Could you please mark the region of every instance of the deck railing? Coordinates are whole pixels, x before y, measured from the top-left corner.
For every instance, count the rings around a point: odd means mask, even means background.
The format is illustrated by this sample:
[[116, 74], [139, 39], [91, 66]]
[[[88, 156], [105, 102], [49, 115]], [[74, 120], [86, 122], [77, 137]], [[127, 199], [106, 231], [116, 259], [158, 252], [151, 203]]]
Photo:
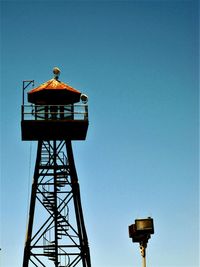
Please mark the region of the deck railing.
[[73, 104], [69, 105], [22, 105], [21, 109], [22, 121], [27, 120], [88, 120], [88, 106], [84, 104]]

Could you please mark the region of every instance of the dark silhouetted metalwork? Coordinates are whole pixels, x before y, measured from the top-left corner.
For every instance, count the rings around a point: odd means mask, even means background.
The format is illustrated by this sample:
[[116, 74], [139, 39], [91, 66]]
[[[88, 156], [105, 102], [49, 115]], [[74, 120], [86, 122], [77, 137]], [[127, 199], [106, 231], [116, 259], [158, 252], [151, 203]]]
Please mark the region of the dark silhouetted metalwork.
[[23, 94], [22, 117], [22, 140], [38, 140], [37, 154], [31, 195], [27, 233], [24, 250], [23, 267], [33, 266], [42, 267], [72, 267], [76, 266], [91, 267], [90, 256], [87, 235], [85, 227], [81, 202], [79, 184], [73, 154], [71, 140], [85, 140], [88, 126], [88, 118], [87, 105], [80, 105], [76, 106], [72, 103], [68, 105], [24, 105], [24, 91], [33, 81], [28, 81], [23, 83]]

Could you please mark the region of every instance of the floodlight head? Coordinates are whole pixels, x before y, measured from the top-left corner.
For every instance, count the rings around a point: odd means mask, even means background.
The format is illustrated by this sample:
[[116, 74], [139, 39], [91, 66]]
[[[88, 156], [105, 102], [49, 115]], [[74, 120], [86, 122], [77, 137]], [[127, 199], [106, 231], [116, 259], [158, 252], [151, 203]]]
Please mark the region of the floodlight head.
[[137, 233], [146, 234], [154, 234], [154, 230], [153, 219], [150, 217], [146, 218], [148, 219], [136, 219], [135, 221], [135, 225], [136, 231]]
[[88, 96], [84, 94], [81, 94], [81, 98], [80, 96], [82, 102], [84, 103], [82, 104], [86, 104], [88, 101]]
[[146, 219], [137, 219], [135, 220], [135, 224], [130, 225], [129, 228], [129, 237], [133, 239], [131, 240], [134, 242], [138, 242], [138, 243], [146, 241], [144, 242], [147, 242], [149, 238], [150, 240], [151, 234], [155, 233], [154, 232], [154, 230], [153, 219], [149, 217]]

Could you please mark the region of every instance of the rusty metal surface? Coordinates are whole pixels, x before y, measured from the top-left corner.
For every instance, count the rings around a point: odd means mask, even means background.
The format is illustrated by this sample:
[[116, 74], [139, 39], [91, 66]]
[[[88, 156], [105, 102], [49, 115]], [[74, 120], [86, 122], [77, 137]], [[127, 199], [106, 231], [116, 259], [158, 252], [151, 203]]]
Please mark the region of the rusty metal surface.
[[80, 93], [79, 91], [72, 87], [67, 84], [55, 79], [52, 79], [48, 81], [33, 89], [29, 92], [28, 93], [28, 94], [32, 94], [39, 91], [44, 90], [58, 90], [56, 89], [63, 90], [67, 90], [71, 91], [75, 93]]
[[35, 104], [66, 104], [75, 103], [80, 101], [80, 98], [81, 92], [75, 89], [67, 84], [60, 81], [56, 79], [52, 79], [48, 81], [35, 88], [28, 92], [28, 101]]

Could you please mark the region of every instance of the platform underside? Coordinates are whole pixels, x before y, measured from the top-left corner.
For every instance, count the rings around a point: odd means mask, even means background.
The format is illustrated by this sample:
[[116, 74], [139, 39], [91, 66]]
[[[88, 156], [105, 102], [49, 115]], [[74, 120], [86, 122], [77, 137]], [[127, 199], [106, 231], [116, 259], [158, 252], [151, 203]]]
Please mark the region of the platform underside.
[[49, 121], [41, 120], [24, 120], [21, 122], [22, 136], [22, 140], [26, 141], [35, 140], [85, 140], [86, 138], [87, 131], [88, 127], [88, 120], [53, 120]]

